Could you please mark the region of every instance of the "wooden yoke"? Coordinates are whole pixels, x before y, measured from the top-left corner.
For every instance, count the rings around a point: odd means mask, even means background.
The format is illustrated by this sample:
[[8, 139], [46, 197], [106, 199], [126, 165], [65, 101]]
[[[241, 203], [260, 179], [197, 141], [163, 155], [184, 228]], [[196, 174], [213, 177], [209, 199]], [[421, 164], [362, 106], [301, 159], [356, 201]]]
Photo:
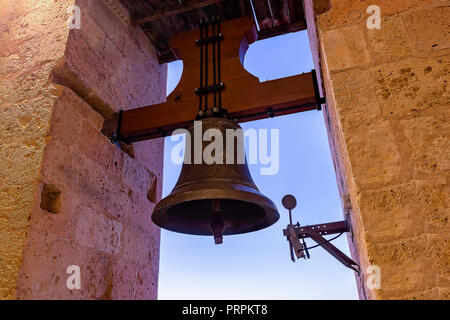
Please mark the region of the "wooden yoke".
[[[308, 73], [260, 83], [258, 79], [245, 70], [242, 63], [246, 52], [250, 44], [257, 40], [258, 35], [252, 19], [246, 17], [222, 23], [221, 31], [224, 36], [221, 46], [222, 81], [225, 85], [222, 95], [223, 106], [229, 113], [230, 117], [242, 122], [320, 108], [313, 73]], [[185, 33], [177, 34], [171, 41], [171, 47], [176, 49], [183, 61], [184, 69], [179, 85], [167, 98], [168, 102], [120, 112], [117, 135], [118, 139], [129, 143], [164, 136], [178, 128], [186, 127], [197, 117], [199, 100], [194, 90], [200, 83], [200, 50], [196, 45], [195, 40], [199, 38], [199, 30], [193, 30]], [[210, 72], [209, 84], [212, 84], [212, 72]], [[210, 65], [212, 65], [212, 58], [210, 53]], [[209, 101], [213, 99], [211, 93]]]

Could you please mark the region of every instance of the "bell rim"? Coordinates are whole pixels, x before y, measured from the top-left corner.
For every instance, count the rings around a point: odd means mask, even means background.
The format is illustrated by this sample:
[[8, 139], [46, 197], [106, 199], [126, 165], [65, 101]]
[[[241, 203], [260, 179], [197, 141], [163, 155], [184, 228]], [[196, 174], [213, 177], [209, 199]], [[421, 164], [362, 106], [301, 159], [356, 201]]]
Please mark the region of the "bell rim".
[[[205, 232], [186, 232], [180, 231], [173, 227], [170, 227], [170, 220], [164, 217], [165, 214], [169, 208], [168, 205], [175, 202], [179, 204], [191, 201], [212, 199], [241, 201], [258, 205], [264, 210], [264, 217], [262, 222], [256, 229], [245, 230], [241, 232], [236, 232], [228, 233], [226, 229], [223, 235], [233, 235], [249, 233], [269, 227], [278, 222], [280, 216], [277, 208], [274, 202], [255, 189], [239, 186], [239, 189], [209, 189], [207, 193], [200, 190], [190, 190], [178, 192], [174, 194], [170, 194], [166, 197], [158, 202], [153, 211], [150, 219], [158, 226], [167, 230], [179, 233], [195, 235], [208, 236], [212, 235], [211, 231]], [[249, 191], [243, 190], [248, 188]]]
[[[239, 226], [234, 225], [233, 210], [224, 211], [223, 219], [226, 225], [223, 235], [237, 235], [257, 231], [271, 226], [279, 220], [280, 216], [278, 210], [273, 201], [260, 192], [254, 182], [248, 170], [246, 162], [240, 170], [240, 176], [234, 179], [208, 177], [202, 180], [197, 177], [191, 182], [192, 177], [182, 176], [185, 169], [184, 164], [177, 182], [171, 193], [157, 203], [151, 215], [151, 219], [157, 226], [174, 232], [186, 234], [209, 236], [213, 235], [210, 226], [209, 215], [198, 217], [196, 226], [190, 225], [185, 218], [189, 219], [189, 209], [186, 212], [186, 218], [183, 209], [176, 209], [171, 212], [172, 207], [180, 205], [186, 208], [193, 208], [201, 204], [194, 203], [198, 201], [219, 199], [241, 202], [244, 208], [248, 208], [249, 217], [246, 222]], [[200, 120], [204, 130], [209, 127], [242, 128], [235, 121], [225, 118], [208, 118]], [[194, 131], [195, 127], [193, 122], [188, 128], [189, 133]], [[245, 215], [245, 211], [239, 211]], [[224, 173], [219, 172], [218, 176]]]

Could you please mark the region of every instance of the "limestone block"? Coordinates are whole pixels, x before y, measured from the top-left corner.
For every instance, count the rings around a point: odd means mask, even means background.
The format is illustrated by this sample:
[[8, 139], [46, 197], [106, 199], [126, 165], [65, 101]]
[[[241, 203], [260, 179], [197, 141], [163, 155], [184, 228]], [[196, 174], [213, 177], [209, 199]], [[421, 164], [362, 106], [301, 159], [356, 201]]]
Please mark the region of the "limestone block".
[[53, 112], [57, 113], [57, 108], [60, 104], [68, 108], [63, 111], [65, 113], [74, 113], [83, 120], [90, 124], [94, 130], [100, 132], [103, 126], [104, 118], [97, 112], [84, 100], [75, 93], [75, 92], [68, 88], [64, 88], [60, 99], [58, 99], [57, 103], [54, 108]]
[[112, 167], [117, 167], [120, 164], [114, 165], [115, 158], [121, 158], [121, 154], [117, 148], [117, 147], [112, 144], [110, 140], [99, 132], [98, 129], [94, 128], [88, 123], [84, 121], [81, 125], [80, 132], [80, 142], [77, 146], [78, 150], [88, 159], [93, 162], [101, 166], [113, 170], [115, 169]]
[[[152, 266], [147, 265], [131, 264], [127, 262], [119, 260], [113, 260], [111, 264], [111, 285], [107, 293], [111, 299], [126, 299], [130, 297], [138, 300], [157, 299], [157, 270]], [[135, 272], [130, 272], [131, 269]]]
[[78, 188], [79, 173], [75, 170], [71, 164], [73, 160], [69, 152], [67, 154], [67, 147], [61, 143], [55, 142], [47, 146], [44, 156], [42, 168], [42, 174], [39, 180], [42, 183], [48, 183], [56, 185], [61, 190], [64, 192], [75, 194]]
[[365, 65], [370, 62], [370, 56], [367, 48], [367, 44], [363, 32], [366, 27], [363, 25], [354, 25], [324, 32], [321, 37], [321, 41], [323, 44], [325, 58], [329, 72], [332, 72], [337, 70], [346, 69], [357, 66]]
[[116, 254], [120, 251], [122, 234], [123, 230], [123, 225], [119, 222], [110, 218], [103, 214], [96, 212], [87, 206], [84, 206], [80, 212], [77, 220], [75, 232], [76, 242], [84, 246], [110, 254]]
[[[37, 2], [29, 1], [15, 1], [12, 9], [0, 13], [10, 21], [0, 23], [0, 118], [1, 158], [0, 177], [4, 183], [0, 187], [0, 293], [2, 298], [79, 299], [131, 298], [137, 295], [143, 298], [155, 298], [158, 268], [159, 242], [159, 229], [150, 222], [149, 216], [154, 206], [147, 198], [148, 189], [157, 181], [156, 197], [160, 195], [162, 166], [162, 142], [149, 142], [136, 149], [136, 159], [124, 163], [125, 154], [100, 133], [105, 117], [111, 117], [114, 111], [160, 102], [165, 98], [166, 66], [159, 66], [156, 53], [139, 27], [129, 26], [117, 10], [113, 10], [102, 1], [75, 1], [81, 8], [81, 29], [69, 31], [66, 26], [67, 8], [75, 2], [46, 0]], [[80, 265], [82, 276], [82, 290], [68, 290], [65, 283], [67, 266]], [[60, 207], [43, 206], [54, 213], [41, 209], [42, 189], [44, 185], [52, 185], [59, 193]], [[121, 253], [123, 238], [134, 245], [135, 260], [142, 260], [140, 265], [123, 263]], [[131, 241], [130, 231], [139, 227], [143, 238]], [[143, 279], [152, 279], [152, 284], [138, 284], [137, 273]], [[146, 251], [152, 262], [141, 259], [141, 253]], [[5, 1], [0, 4], [4, 8]]]
[[14, 11], [13, 10], [13, 1], [2, 1], [0, 4], [0, 34], [4, 32], [8, 29], [8, 25], [7, 23], [11, 17]]
[[152, 247], [154, 243], [159, 243], [157, 236], [149, 233], [140, 226], [129, 226], [124, 232], [122, 242], [122, 246], [120, 256], [127, 261], [131, 262], [138, 263], [145, 265], [149, 265], [153, 263], [152, 258], [152, 253]]
[[363, 124], [367, 125], [377, 120], [381, 119], [381, 114], [377, 99], [375, 87], [371, 78], [370, 72], [358, 70], [348, 70], [350, 71], [341, 72], [331, 75], [331, 80], [334, 90], [335, 107], [338, 112], [343, 131], [348, 130]]
[[[107, 290], [110, 257], [102, 252], [81, 246], [80, 244], [74, 245], [70, 242], [59, 238], [48, 231], [44, 233], [32, 231], [27, 240], [27, 250], [32, 251], [33, 255], [26, 255], [22, 272], [20, 276], [18, 290], [17, 294], [19, 299], [25, 297], [29, 299], [101, 299]], [[67, 268], [72, 265], [80, 267], [81, 290], [72, 290], [68, 289], [66, 282], [70, 274], [67, 273]]]
[[[122, 197], [120, 193], [122, 186], [115, 181], [114, 178], [108, 176], [103, 168], [85, 159], [79, 161], [78, 173], [76, 195], [82, 199], [87, 203], [94, 205], [96, 209], [102, 212], [106, 212], [115, 217], [116, 212], [121, 210], [123, 205], [121, 203]], [[71, 167], [75, 167], [75, 163], [73, 163]]]
[[0, 226], [0, 233], [2, 241], [0, 241], [0, 283], [0, 299], [11, 299], [14, 294], [14, 287], [11, 289], [11, 283], [16, 283], [17, 271], [20, 267], [21, 257], [22, 259], [21, 253], [23, 245], [23, 240], [26, 235], [26, 229], [20, 223], [15, 228], [8, 228], [4, 226]]
[[420, 291], [416, 291], [408, 294], [404, 294], [402, 289], [400, 288], [399, 292], [394, 292], [394, 293], [389, 290], [386, 292], [386, 296], [396, 296], [400, 299], [407, 300], [450, 300], [450, 289], [447, 287], [440, 286], [442, 287], [437, 286], [437, 287], [422, 289]]
[[385, 185], [401, 179], [402, 175], [402, 164], [400, 160], [400, 154], [397, 147], [392, 129], [388, 121], [377, 121], [369, 125], [361, 126], [345, 132], [346, 143], [352, 168], [352, 173], [356, 183], [361, 188], [377, 185]]
[[[448, 27], [448, 1], [415, 0], [409, 1], [354, 1], [332, 0], [330, 9], [316, 16], [322, 54], [322, 68], [328, 103], [325, 113], [340, 189], [351, 196], [354, 239], [350, 244], [352, 253], [363, 269], [372, 264], [381, 267], [381, 290], [370, 290], [363, 282], [359, 282], [365, 293], [360, 296], [372, 299], [448, 299], [450, 283], [449, 256], [448, 252], [449, 186], [448, 122], [450, 99], [448, 87]], [[367, 17], [366, 8], [373, 3], [381, 7], [381, 30], [368, 30], [365, 25]]]
[[111, 265], [112, 257], [100, 251], [83, 248], [86, 252], [85, 259], [80, 262], [82, 277], [82, 290], [78, 293], [82, 299], [107, 299], [107, 297], [109, 290], [111, 275]]
[[128, 156], [124, 156], [124, 161], [123, 180], [126, 186], [135, 192], [139, 192], [147, 195], [151, 188], [153, 179], [154, 179], [153, 174], [149, 169], [134, 159]]
[[402, 16], [404, 21], [413, 45], [416, 51], [428, 54], [432, 52], [450, 49], [450, 6], [448, 2], [445, 5], [423, 9], [405, 13]]
[[123, 206], [122, 210], [118, 211], [118, 220], [123, 221], [132, 226], [137, 226], [147, 231], [151, 234], [155, 234], [155, 237], [159, 238], [159, 229], [151, 220], [151, 214], [155, 206], [155, 203], [150, 202], [145, 194], [138, 192], [134, 192], [130, 190], [124, 197], [122, 202]]
[[410, 56], [412, 52], [410, 47], [410, 43], [408, 34], [401, 16], [397, 15], [391, 16], [383, 16], [381, 23], [382, 25], [381, 29], [375, 29], [367, 30], [367, 36], [370, 49], [370, 54], [373, 62], [379, 64], [379, 63], [395, 61], [399, 58]]
[[73, 148], [79, 144], [84, 122], [78, 115], [74, 114], [73, 106], [68, 103], [66, 99], [59, 99], [55, 104], [52, 119], [52, 124], [49, 135], [52, 141], [59, 142], [63, 145], [68, 148]]
[[[358, 194], [358, 202], [365, 225], [370, 234], [376, 234], [378, 238], [384, 242], [388, 242], [396, 239], [418, 235], [427, 232], [444, 232], [450, 217], [448, 194], [445, 180], [440, 184], [423, 181], [414, 181], [403, 184], [394, 185], [378, 190], [373, 190], [363, 191]], [[416, 199], [412, 203], [410, 199]]]
[[[19, 284], [17, 292], [17, 297], [27, 297], [30, 299], [55, 299], [61, 296], [62, 293], [66, 293], [66, 297], [77, 294], [77, 290], [69, 291], [66, 285], [66, 280], [69, 275], [66, 272], [68, 266], [73, 265], [77, 265], [85, 259], [85, 253], [81, 248], [71, 246], [67, 240], [59, 239], [49, 232], [42, 233], [35, 231], [31, 231], [28, 236], [25, 252], [30, 251], [30, 255], [24, 256], [24, 262], [19, 279]], [[29, 259], [33, 259], [33, 264], [29, 263]], [[26, 283], [26, 285], [19, 285], [22, 283]], [[84, 285], [82, 280], [82, 286]]]
[[62, 195], [61, 208], [57, 214], [52, 214], [42, 209], [35, 209], [35, 215], [32, 219], [32, 229], [43, 234], [48, 231], [52, 231], [50, 232], [59, 239], [63, 239], [68, 241], [75, 242], [76, 238], [75, 232], [79, 215], [83, 208], [79, 201], [70, 196], [67, 192], [63, 192]]
[[[448, 250], [450, 237], [447, 235], [440, 235], [428, 233], [386, 243], [378, 240], [376, 235], [371, 236], [368, 240], [368, 248], [369, 254], [375, 263], [381, 267], [391, 265], [392, 261], [404, 264], [409, 270], [413, 271], [415, 267], [422, 271], [412, 275], [420, 276], [426, 270], [434, 276], [429, 278], [431, 286], [435, 285], [432, 281], [437, 278], [440, 278], [448, 284], [450, 284], [450, 259], [447, 253]], [[426, 287], [426, 283], [422, 282], [422, 286]], [[396, 285], [403, 285], [399, 281]], [[395, 283], [395, 278], [391, 280]]]
[[135, 290], [137, 278], [136, 269], [135, 265], [123, 260], [113, 260], [110, 267], [111, 269], [110, 283], [107, 291], [105, 295], [105, 299], [111, 299], [115, 300], [120, 299], [135, 299]]
[[422, 114], [432, 114], [436, 111], [430, 108], [450, 105], [450, 94], [448, 89], [449, 59], [445, 57], [433, 59], [407, 59], [399, 63], [383, 64], [371, 69], [373, 78], [376, 82], [376, 92], [378, 97], [378, 101], [384, 115], [394, 117], [416, 116]]
[[390, 0], [379, 0], [375, 2], [368, 0], [355, 1], [347, 0], [330, 0], [331, 4], [331, 8], [318, 16], [318, 25], [320, 30], [326, 30], [339, 28], [346, 25], [365, 23], [370, 16], [367, 12], [367, 8], [371, 5], [376, 5], [380, 7], [382, 17], [386, 17], [410, 10], [412, 11], [419, 9], [448, 5], [448, 0], [398, 0], [394, 1]]
[[123, 42], [127, 32], [127, 24], [123, 21], [120, 18], [103, 0], [99, 1], [81, 0], [76, 0], [82, 9], [88, 12], [88, 14], [95, 18], [95, 22], [103, 31], [114, 43], [121, 52], [123, 49]]
[[415, 166], [425, 173], [438, 172], [445, 172], [450, 170], [450, 123], [448, 117], [430, 116], [424, 116], [402, 121], [400, 125], [413, 151], [413, 159]]
[[[28, 223], [38, 184], [38, 177], [44, 148], [48, 141], [48, 133], [51, 111], [56, 98], [53, 94], [48, 78], [56, 59], [63, 55], [68, 32], [65, 26], [67, 8], [73, 1], [55, 1], [46, 0], [37, 2], [33, 1], [2, 1], [0, 10], [2, 15], [0, 30], [0, 52], [2, 66], [0, 80], [0, 125], [1, 155], [0, 176], [7, 177], [2, 182], [0, 198], [0, 211], [6, 213], [7, 218], [1, 221], [7, 224], [0, 227], [6, 234], [0, 237], [0, 272], [0, 290], [4, 298], [12, 299], [15, 294], [17, 279], [22, 260], [22, 250], [27, 232]], [[9, 225], [14, 225], [15, 229], [10, 229]]]
[[[434, 181], [433, 183], [425, 181], [419, 181], [417, 180], [402, 184], [392, 185], [380, 190], [368, 190], [359, 194], [359, 200], [361, 211], [370, 210], [387, 211], [404, 208], [410, 205], [416, 206], [419, 205], [424, 207], [426, 206], [434, 208], [443, 208], [448, 207], [450, 203], [448, 197], [448, 188], [445, 179], [441, 181]], [[414, 202], [410, 201], [414, 198]]]
[[[379, 290], [379, 299], [407, 299], [411, 300], [422, 299], [444, 299], [448, 298], [448, 290], [444, 289], [448, 282], [444, 279], [440, 279], [440, 283], [433, 283], [430, 279], [429, 275], [430, 269], [430, 265], [424, 262], [420, 263], [400, 263], [395, 266], [388, 266], [383, 269], [383, 273], [386, 276], [381, 278], [381, 284], [382, 290]], [[407, 267], [411, 272], [398, 272], [398, 270], [403, 270]]]
[[[86, 98], [105, 118], [112, 118], [112, 112], [131, 109], [160, 102], [161, 97], [165, 97], [165, 86], [166, 66], [160, 66], [155, 58], [156, 53], [141, 29], [135, 26], [128, 27], [122, 21], [119, 26], [116, 20], [120, 19], [107, 7], [103, 8], [103, 1], [81, 1], [82, 6], [82, 25], [80, 30], [71, 30], [66, 51], [66, 60], [62, 65], [62, 69], [56, 76], [65, 85], [75, 86], [74, 82], [79, 82], [77, 92], [81, 97]], [[121, 32], [112, 37], [110, 35], [111, 29], [119, 28]], [[111, 15], [115, 17], [113, 21], [108, 21]]]
[[[158, 271], [155, 266], [157, 265], [155, 262], [152, 266], [144, 265], [136, 265], [137, 270], [135, 288], [135, 298], [139, 300], [153, 299], [157, 299], [158, 285]], [[160, 258], [159, 257], [159, 252], [156, 252], [156, 257]]]

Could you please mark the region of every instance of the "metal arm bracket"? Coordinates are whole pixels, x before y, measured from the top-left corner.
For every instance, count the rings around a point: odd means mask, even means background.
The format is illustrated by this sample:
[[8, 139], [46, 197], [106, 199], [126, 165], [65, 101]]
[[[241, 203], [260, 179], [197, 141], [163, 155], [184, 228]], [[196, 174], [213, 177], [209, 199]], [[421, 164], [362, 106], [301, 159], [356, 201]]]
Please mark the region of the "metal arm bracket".
[[284, 236], [286, 236], [290, 244], [291, 258], [295, 263], [294, 252], [298, 259], [303, 258], [309, 258], [309, 253], [304, 241], [305, 238], [310, 238], [323, 248], [346, 267], [349, 268], [358, 273], [360, 272], [358, 264], [336, 247], [328, 240], [323, 237], [325, 235], [329, 235], [350, 232], [350, 227], [347, 216], [347, 219], [343, 221], [319, 224], [307, 226], [302, 226], [298, 223], [295, 225], [291, 223], [283, 231]]

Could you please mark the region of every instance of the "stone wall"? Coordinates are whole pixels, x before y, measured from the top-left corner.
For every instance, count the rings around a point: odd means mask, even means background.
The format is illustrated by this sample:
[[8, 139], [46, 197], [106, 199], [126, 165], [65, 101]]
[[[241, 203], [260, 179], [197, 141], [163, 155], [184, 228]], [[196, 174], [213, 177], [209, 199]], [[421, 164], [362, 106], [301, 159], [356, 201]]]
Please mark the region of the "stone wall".
[[[69, 30], [65, 24], [69, 16], [67, 9], [74, 1], [3, 1], [1, 7], [0, 40], [7, 45], [0, 48], [0, 159], [0, 283], [0, 298], [39, 299], [83, 298], [88, 299], [156, 299], [159, 258], [159, 230], [151, 223], [150, 216], [156, 201], [161, 197], [162, 179], [163, 143], [162, 139], [137, 143], [126, 154], [101, 133], [104, 122], [112, 118], [116, 111], [162, 102], [165, 98], [166, 68], [158, 64], [156, 53], [141, 29], [130, 25], [126, 11], [115, 1], [75, 1], [81, 10], [81, 29]], [[77, 265], [81, 270], [81, 290], [69, 290], [66, 285], [67, 267]]]
[[[448, 299], [450, 295], [449, 193], [450, 161], [450, 95], [448, 86], [450, 63], [450, 7], [448, 1], [432, 0], [392, 1], [388, 0], [370, 1], [334, 0], [330, 1], [315, 1], [320, 62], [327, 98], [327, 107], [324, 108], [340, 192], [351, 199], [354, 239], [350, 241], [354, 257], [358, 259], [362, 270], [362, 278], [358, 277], [361, 299]], [[369, 5], [378, 5], [381, 9], [381, 29], [368, 30], [366, 23], [369, 16], [366, 12]], [[372, 288], [366, 284], [370, 274], [366, 270], [371, 264], [381, 268], [381, 289]]]

